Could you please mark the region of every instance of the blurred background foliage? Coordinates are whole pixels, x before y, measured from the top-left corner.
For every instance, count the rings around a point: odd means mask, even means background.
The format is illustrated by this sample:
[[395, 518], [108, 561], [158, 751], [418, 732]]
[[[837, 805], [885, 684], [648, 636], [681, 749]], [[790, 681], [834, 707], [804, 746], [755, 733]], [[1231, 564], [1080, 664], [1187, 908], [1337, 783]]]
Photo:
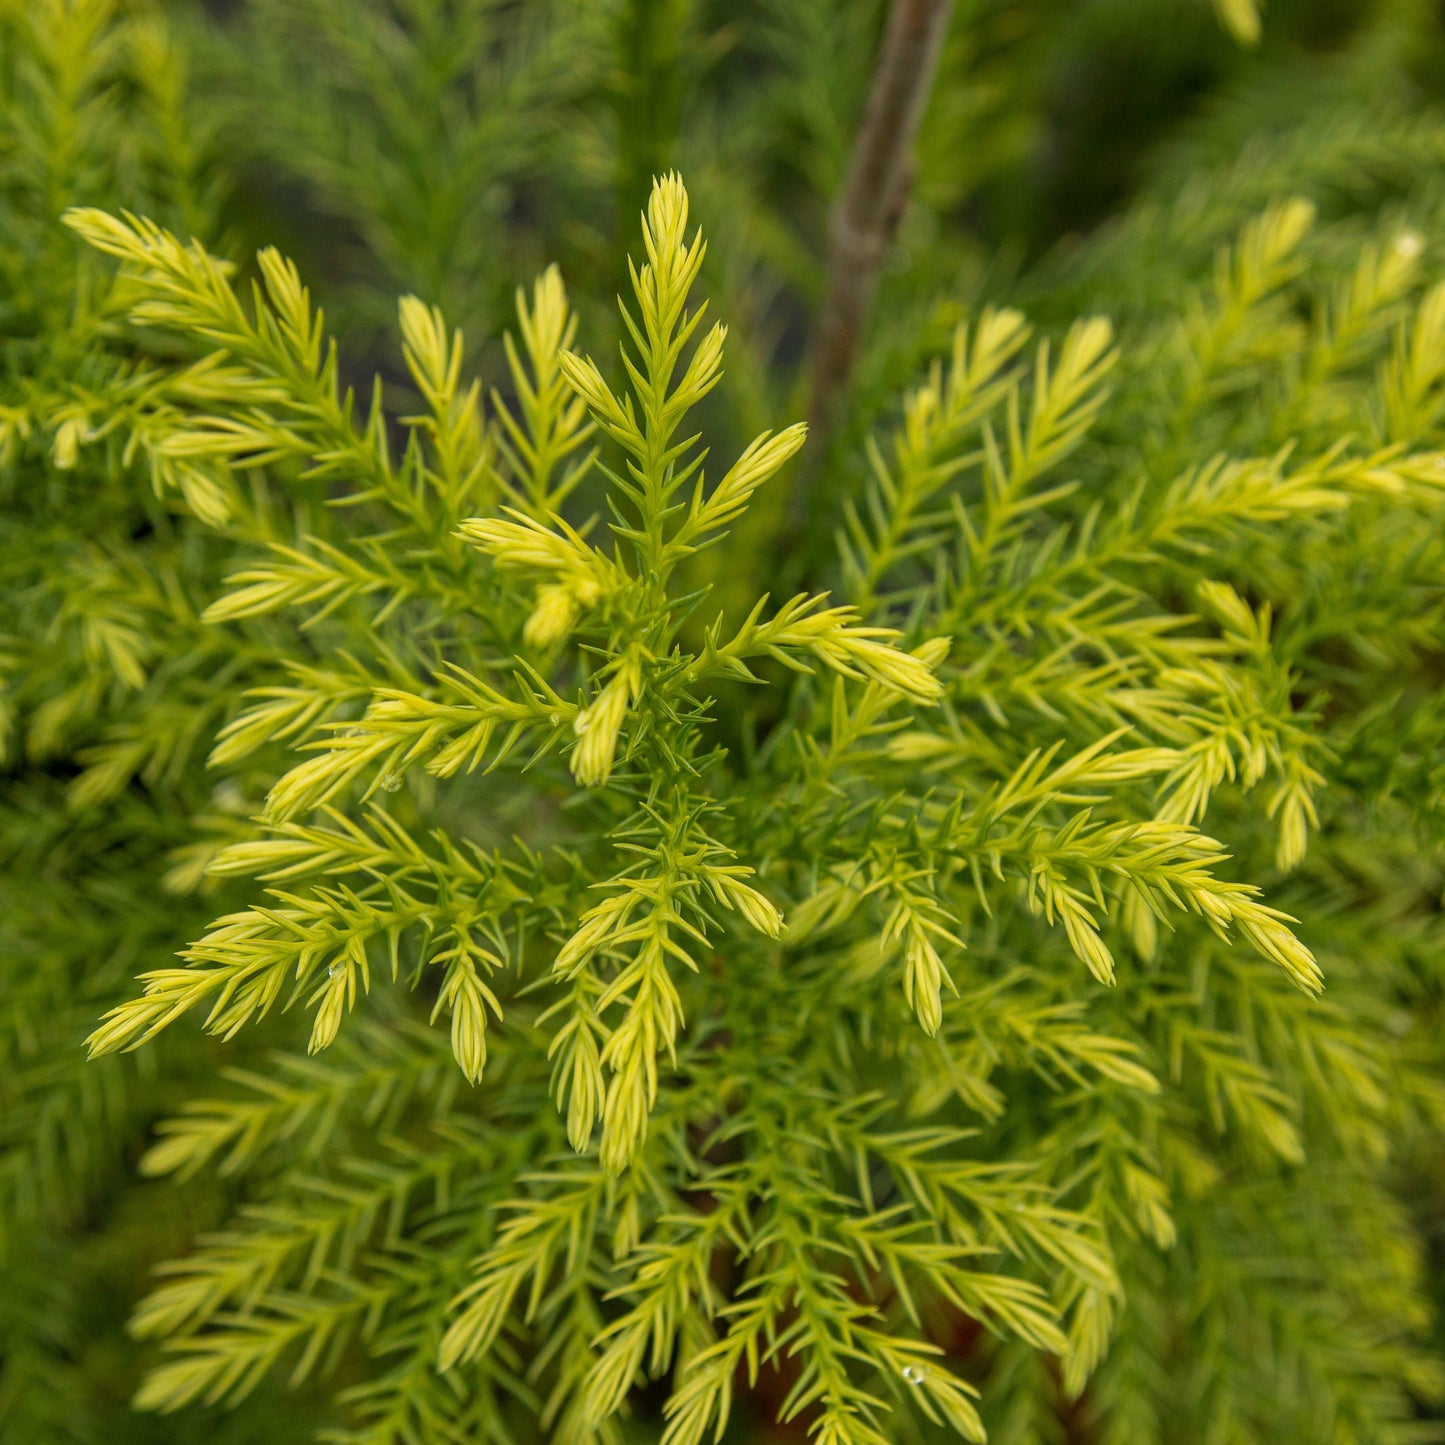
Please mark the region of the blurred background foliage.
[[[129, 462], [86, 401], [115, 385], [145, 387], [134, 359], [111, 348], [109, 278], [55, 222], [67, 205], [90, 204], [143, 212], [241, 262], [268, 243], [296, 258], [360, 382], [377, 368], [404, 401], [392, 330], [396, 294], [413, 291], [462, 326], [481, 374], [502, 381], [500, 337], [516, 285], [556, 259], [598, 355], [615, 320], [626, 250], [653, 174], [677, 165], [711, 237], [704, 286], [730, 324], [729, 383], [708, 402], [716, 435], [736, 441], [804, 413], [810, 329], [821, 298], [827, 213], [844, 177], [886, 10], [870, 0], [0, 0], [0, 734], [7, 745], [0, 780], [0, 1437], [7, 1445], [301, 1442], [318, 1426], [307, 1396], [267, 1383], [240, 1411], [137, 1416], [127, 1405], [149, 1356], [123, 1333], [154, 1265], [224, 1218], [233, 1201], [224, 1175], [155, 1182], [136, 1172], [156, 1121], [220, 1066], [264, 1060], [261, 1043], [219, 1045], [180, 1028], [146, 1052], [85, 1065], [79, 1042], [142, 967], [225, 909], [219, 888], [197, 898], [176, 816], [225, 816], [233, 801], [206, 776], [203, 759], [217, 725], [215, 668], [193, 635], [218, 565], [212, 543], [126, 479]], [[1248, 215], [1279, 195], [1308, 196], [1329, 224], [1307, 244], [1336, 262], [1386, 219], [1419, 233], [1431, 274], [1445, 256], [1445, 7], [1437, 0], [1270, 0], [1258, 44], [1238, 45], [1207, 0], [959, 0], [918, 145], [914, 183], [841, 424], [820, 463], [835, 499], [854, 489], [869, 433], [964, 313], [987, 301], [1019, 303], [1043, 326], [1102, 310], [1128, 333], [1209, 273], [1211, 255]], [[1411, 1160], [1410, 1199], [1445, 1280], [1445, 1157]], [[1428, 853], [1445, 837], [1428, 804], [1445, 788], [1429, 735], [1402, 787], [1421, 808]], [[1062, 1407], [1036, 1438], [1089, 1441], [1086, 1420]], [[780, 521], [760, 507], [746, 526], [764, 540]], [[1410, 1004], [1435, 1019], [1442, 1001], [1425, 987]], [[297, 1042], [281, 1022], [263, 1048]]]

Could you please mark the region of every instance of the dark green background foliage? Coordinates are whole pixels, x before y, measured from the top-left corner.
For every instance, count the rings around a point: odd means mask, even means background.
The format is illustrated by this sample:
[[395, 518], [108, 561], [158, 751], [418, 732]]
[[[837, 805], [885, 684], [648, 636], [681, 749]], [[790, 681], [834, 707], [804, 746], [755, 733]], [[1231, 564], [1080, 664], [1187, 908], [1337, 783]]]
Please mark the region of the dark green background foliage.
[[1445, 12], [1432, 0], [1269, 0], [1169, 0], [958, 0], [915, 151], [910, 200], [835, 424], [802, 442], [830, 209], [844, 181], [888, 6], [832, 0], [0, 0], [0, 1443], [214, 1445], [988, 1440], [1026, 1445], [1402, 1444], [1445, 1437], [1445, 1083], [1441, 1077], [1445, 928]]

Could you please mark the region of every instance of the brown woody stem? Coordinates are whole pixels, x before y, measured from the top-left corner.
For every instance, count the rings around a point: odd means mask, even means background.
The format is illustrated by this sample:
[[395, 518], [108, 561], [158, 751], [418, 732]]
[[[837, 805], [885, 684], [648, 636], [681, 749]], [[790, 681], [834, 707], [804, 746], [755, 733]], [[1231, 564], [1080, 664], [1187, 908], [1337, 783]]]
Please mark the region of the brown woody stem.
[[912, 172], [912, 145], [928, 99], [954, 0], [894, 0], [862, 124], [855, 141], [845, 184], [832, 213], [828, 242], [827, 294], [818, 320], [814, 353], [810, 422], [817, 457], [851, 372], [857, 346], [872, 307], [883, 260], [907, 205]]

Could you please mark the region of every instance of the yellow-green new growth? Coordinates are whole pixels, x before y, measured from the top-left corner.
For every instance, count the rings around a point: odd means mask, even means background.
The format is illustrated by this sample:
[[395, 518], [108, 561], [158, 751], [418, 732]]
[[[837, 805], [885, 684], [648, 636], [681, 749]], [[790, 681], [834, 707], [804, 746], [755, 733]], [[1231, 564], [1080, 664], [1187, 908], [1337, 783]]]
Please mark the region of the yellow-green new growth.
[[523, 639], [541, 652], [566, 638], [584, 615], [625, 589], [628, 580], [615, 563], [589, 544], [559, 516], [550, 516], [548, 525], [508, 507], [507, 518], [473, 518], [462, 523], [458, 535], [493, 557], [498, 568], [505, 571], [532, 572], [552, 579], [538, 588], [533, 609], [524, 627]]
[[1262, 0], [1214, 0], [1214, 6], [1220, 22], [1240, 45], [1252, 46], [1258, 43], [1262, 30]]
[[[683, 418], [720, 378], [724, 329], [717, 325], [689, 349], [706, 306], [687, 309], [705, 246], [686, 237], [688, 197], [678, 177], [658, 180], [647, 209], [622, 362], [630, 387], [615, 394], [594, 364], [565, 349], [576, 331], [555, 269], [517, 302], [524, 353], [508, 343], [519, 414], [497, 406], [503, 434], [488, 433], [479, 386], [462, 382], [462, 343], [437, 310], [408, 297], [399, 308], [404, 355], [426, 410], [406, 420], [416, 439], [401, 472], [390, 462], [379, 407], [359, 434], [337, 389], [335, 356], [293, 267], [268, 252], [252, 315], [232, 292], [226, 267], [145, 222], [86, 213], [71, 218], [77, 230], [136, 269], [139, 319], [185, 328], [223, 348], [192, 369], [210, 387], [231, 376], [246, 414], [182, 422], [153, 440], [157, 454], [179, 456], [181, 443], [225, 467], [320, 457], [311, 469], [362, 487], [356, 498], [390, 506], [427, 539], [424, 570], [409, 568], [384, 547], [361, 552], [317, 536], [296, 547], [269, 540], [267, 560], [236, 572], [205, 621], [229, 626], [295, 609], [313, 628], [345, 608], [375, 603], [374, 625], [421, 598], [469, 611], [462, 571], [471, 564], [504, 603], [518, 581], [531, 591], [519, 638], [534, 657], [512, 659], [509, 683], [482, 657], [394, 677], [298, 668], [296, 686], [257, 689], [255, 704], [226, 727], [215, 758], [233, 762], [269, 740], [297, 741], [307, 754], [272, 786], [262, 815], [273, 839], [217, 855], [219, 874], [246, 864], [278, 884], [333, 855], [367, 871], [364, 887], [322, 885], [222, 919], [186, 956], [190, 967], [149, 972], [143, 996], [114, 1010], [90, 1040], [94, 1053], [137, 1047], [190, 1007], [207, 1006], [206, 1028], [226, 1035], [285, 1001], [314, 1009], [311, 1050], [329, 1047], [371, 983], [378, 949], [398, 976], [403, 939], [414, 939], [426, 967], [444, 970], [433, 1017], [451, 1012], [453, 1055], [473, 1083], [485, 1067], [487, 1015], [503, 1012], [492, 984], [504, 962], [475, 932], [499, 930], [482, 905], [462, 916], [443, 887], [400, 888], [394, 869], [432, 871], [384, 810], [376, 814], [392, 863], [366, 863], [372, 843], [325, 841], [302, 821], [311, 813], [401, 790], [416, 768], [440, 780], [504, 765], [524, 737], [539, 745], [533, 760], [561, 751], [581, 788], [608, 786], [622, 757], [655, 780], [650, 843], [624, 845], [647, 861], [614, 877], [610, 896], [584, 915], [556, 958], [555, 977], [570, 989], [553, 1045], [557, 1087], [573, 1147], [586, 1148], [600, 1118], [600, 1158], [610, 1173], [625, 1168], [645, 1139], [658, 1088], [658, 1054], [675, 1057], [684, 1011], [672, 967], [690, 970], [719, 925], [712, 904], [771, 941], [783, 933], [782, 912], [699, 824], [693, 687], [717, 675], [752, 679], [746, 659], [761, 655], [867, 682], [898, 702], [936, 704], [946, 639], [903, 651], [899, 634], [821, 596], [795, 598], [769, 618], [764, 597], [728, 644], [713, 629], [700, 656], [683, 652], [668, 579], [693, 551], [712, 545], [806, 440], [801, 424], [758, 436], [710, 488], [696, 437], [677, 440]], [[590, 542], [558, 509], [594, 461], [613, 485], [613, 547]], [[927, 1027], [935, 1028], [942, 972], [911, 932], [904, 990]], [[617, 469], [598, 451], [557, 473], [593, 428], [625, 454]], [[574, 634], [589, 640], [590, 668], [563, 646]], [[548, 679], [572, 672], [581, 695], [573, 702]], [[468, 502], [490, 503], [488, 512], [457, 516]]]

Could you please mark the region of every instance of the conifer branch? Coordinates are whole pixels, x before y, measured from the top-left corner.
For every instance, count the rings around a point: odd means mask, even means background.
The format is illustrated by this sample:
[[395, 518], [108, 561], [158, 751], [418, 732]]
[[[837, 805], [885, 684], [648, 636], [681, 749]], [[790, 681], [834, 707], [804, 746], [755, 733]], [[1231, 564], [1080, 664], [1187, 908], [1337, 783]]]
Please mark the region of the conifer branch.
[[[0, 394], [0, 460], [28, 469], [0, 529], [0, 703], [13, 739], [0, 853], [0, 1265], [38, 1266], [0, 1296], [0, 1347], [49, 1316], [31, 1286], [103, 1209], [120, 1158], [135, 1153], [154, 1190], [184, 1179], [188, 1216], [220, 1221], [162, 1273], [133, 1323], [163, 1351], [139, 1404], [235, 1403], [240, 1431], [267, 1417], [266, 1379], [307, 1383], [338, 1443], [445, 1445], [500, 1430], [622, 1445], [632, 1410], [673, 1445], [737, 1432], [777, 1376], [776, 1414], [839, 1444], [949, 1433], [977, 1441], [987, 1416], [1087, 1394], [1108, 1431], [1166, 1439], [1172, 1400], [1223, 1381], [1210, 1429], [1314, 1440], [1340, 1419], [1383, 1439], [1432, 1385], [1418, 1256], [1389, 1178], [1401, 1149], [1445, 1120], [1426, 997], [1437, 926], [1441, 711], [1435, 701], [1444, 329], [1427, 262], [1393, 221], [1368, 242], [1286, 198], [1245, 224], [1196, 294], [1171, 254], [1169, 307], [1031, 333], [1011, 309], [971, 316], [910, 390], [845, 513], [835, 594], [710, 594], [699, 566], [804, 444], [800, 426], [726, 435], [722, 328], [704, 326], [702, 247], [680, 179], [665, 176], [649, 198], [616, 362], [589, 359], [555, 269], [519, 296], [515, 339], [501, 345], [505, 400], [468, 374], [463, 338], [430, 303], [401, 302], [397, 366], [410, 415], [356, 414], [321, 320], [290, 264], [267, 255], [258, 296], [239, 295], [225, 262], [147, 222], [82, 211], [74, 224], [122, 269], [92, 268], [102, 323], [62, 292], [40, 382]], [[144, 1142], [159, 1074], [191, 1098]], [[209, 1089], [210, 1030], [224, 1037], [230, 1088]], [[102, 1009], [92, 1048], [121, 1055], [90, 1067], [73, 1045]], [[578, 511], [584, 479], [604, 496], [600, 522]]]

